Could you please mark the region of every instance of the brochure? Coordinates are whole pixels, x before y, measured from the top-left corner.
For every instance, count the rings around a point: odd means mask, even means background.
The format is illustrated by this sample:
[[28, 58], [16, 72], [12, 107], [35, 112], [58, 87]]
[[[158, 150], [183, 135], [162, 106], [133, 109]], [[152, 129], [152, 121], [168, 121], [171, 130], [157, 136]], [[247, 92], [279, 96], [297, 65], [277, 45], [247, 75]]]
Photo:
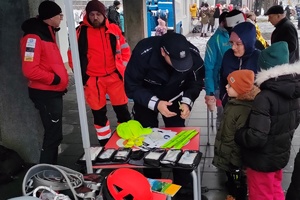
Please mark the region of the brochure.
[[181, 186], [176, 184], [170, 183], [155, 179], [152, 179], [148, 178], [149, 184], [150, 182], [151, 189], [153, 192], [157, 192], [163, 194], [168, 195], [172, 197], [176, 194], [181, 187]]
[[144, 136], [143, 135], [144, 139], [142, 147], [147, 148], [158, 148], [160, 147], [171, 139], [176, 136], [177, 132], [171, 131], [172, 130], [167, 130], [156, 128], [152, 128], [152, 133]]

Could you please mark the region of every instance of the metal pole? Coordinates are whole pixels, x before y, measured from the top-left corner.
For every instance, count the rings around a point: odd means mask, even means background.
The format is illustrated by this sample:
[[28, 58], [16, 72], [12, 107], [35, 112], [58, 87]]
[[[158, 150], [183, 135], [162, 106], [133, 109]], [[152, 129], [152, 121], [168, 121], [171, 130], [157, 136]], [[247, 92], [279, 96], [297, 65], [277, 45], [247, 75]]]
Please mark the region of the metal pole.
[[73, 0], [64, 0], [65, 8], [66, 12], [66, 16], [68, 24], [69, 38], [72, 55], [72, 57], [74, 72], [76, 90], [78, 105], [80, 121], [82, 138], [85, 155], [86, 165], [87, 169], [87, 173], [92, 173], [92, 166], [90, 150], [90, 143], [88, 127], [87, 119], [85, 102], [83, 89], [82, 78], [80, 67], [79, 55], [78, 50], [77, 39], [75, 29], [75, 24], [73, 14]]

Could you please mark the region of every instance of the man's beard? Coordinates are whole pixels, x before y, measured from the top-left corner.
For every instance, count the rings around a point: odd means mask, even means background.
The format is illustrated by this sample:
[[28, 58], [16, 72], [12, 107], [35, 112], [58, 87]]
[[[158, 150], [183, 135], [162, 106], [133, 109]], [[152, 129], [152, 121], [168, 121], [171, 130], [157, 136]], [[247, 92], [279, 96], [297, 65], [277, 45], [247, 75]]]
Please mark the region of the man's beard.
[[95, 20], [92, 24], [92, 25], [94, 28], [98, 28], [102, 26], [104, 23], [102, 22], [101, 24], [99, 21]]

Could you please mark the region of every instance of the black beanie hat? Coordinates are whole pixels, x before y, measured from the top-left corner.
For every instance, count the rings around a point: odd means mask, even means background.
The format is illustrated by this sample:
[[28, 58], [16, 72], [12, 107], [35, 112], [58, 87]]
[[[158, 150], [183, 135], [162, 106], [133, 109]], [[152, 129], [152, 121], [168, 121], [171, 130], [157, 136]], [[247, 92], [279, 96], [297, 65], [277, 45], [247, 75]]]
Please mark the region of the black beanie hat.
[[38, 10], [39, 16], [39, 18], [43, 20], [52, 18], [53, 17], [61, 13], [62, 13], [62, 11], [59, 5], [52, 1], [43, 1], [39, 6]]
[[97, 0], [93, 0], [89, 1], [87, 5], [85, 11], [86, 9], [86, 14], [89, 15], [89, 13], [93, 11], [97, 11], [101, 13], [104, 17], [106, 16], [105, 5], [99, 1]]
[[121, 4], [120, 1], [116, 0], [113, 2], [114, 7], [115, 6], [117, 6]]

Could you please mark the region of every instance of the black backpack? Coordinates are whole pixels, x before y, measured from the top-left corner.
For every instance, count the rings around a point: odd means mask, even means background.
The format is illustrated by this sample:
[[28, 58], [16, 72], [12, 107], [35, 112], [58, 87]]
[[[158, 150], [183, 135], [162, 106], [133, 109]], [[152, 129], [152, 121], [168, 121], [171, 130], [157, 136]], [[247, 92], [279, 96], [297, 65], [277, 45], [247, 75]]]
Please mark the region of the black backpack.
[[4, 184], [13, 180], [15, 175], [23, 169], [24, 169], [25, 164], [24, 160], [20, 157], [18, 153], [13, 150], [0, 145], [0, 185], [3, 184]]
[[114, 23], [118, 25], [120, 25], [120, 15], [114, 6], [110, 6], [107, 10], [107, 17], [110, 22], [110, 23]]

